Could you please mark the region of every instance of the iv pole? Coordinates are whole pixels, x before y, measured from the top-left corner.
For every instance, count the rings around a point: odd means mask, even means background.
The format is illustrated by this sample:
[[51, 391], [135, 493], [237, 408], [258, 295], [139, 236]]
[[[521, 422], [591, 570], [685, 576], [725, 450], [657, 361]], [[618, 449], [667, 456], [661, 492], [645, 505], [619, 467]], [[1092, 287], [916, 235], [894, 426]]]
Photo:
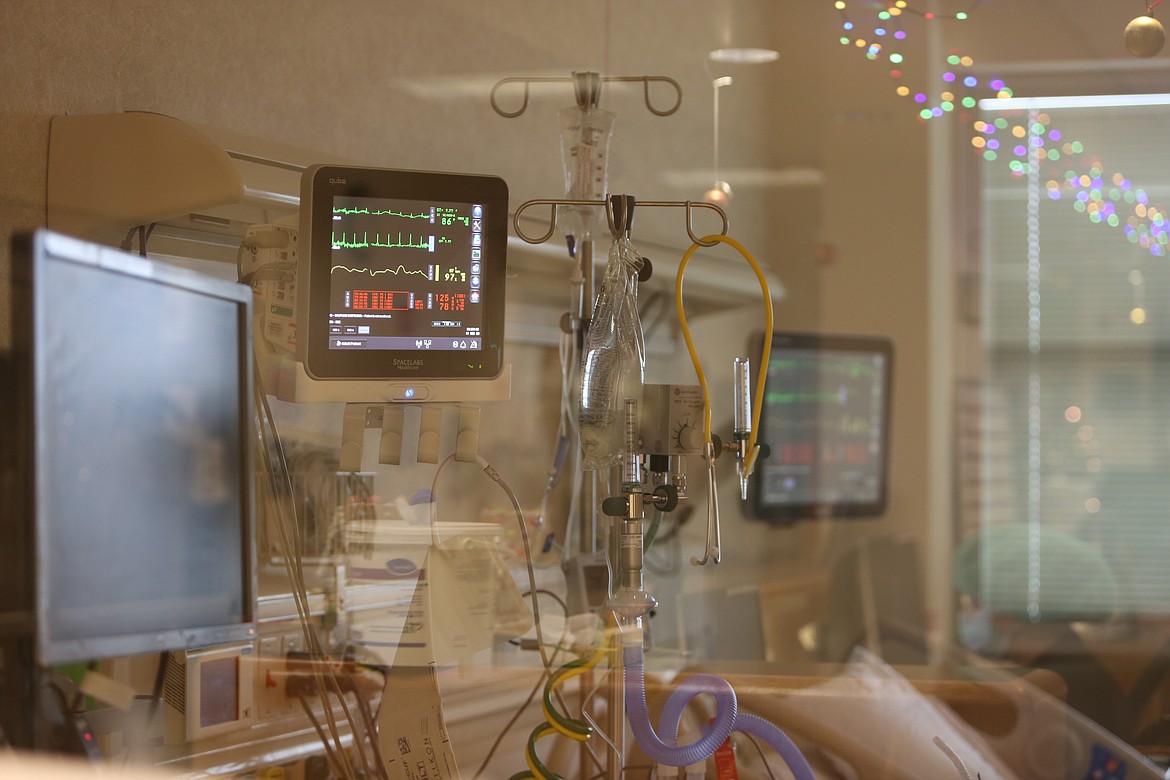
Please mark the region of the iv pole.
[[[579, 71], [568, 77], [510, 77], [502, 79], [493, 86], [489, 99], [493, 110], [505, 118], [519, 118], [528, 108], [531, 84], [567, 83], [573, 86], [576, 104], [579, 110], [583, 112], [599, 107], [603, 83], [642, 83], [644, 105], [653, 115], [666, 117], [674, 114], [681, 105], [682, 91], [678, 81], [666, 76], [603, 76], [593, 71]], [[580, 323], [582, 334], [588, 329], [594, 296], [595, 278], [593, 255], [593, 240], [582, 240], [569, 250], [578, 263], [583, 283], [581, 299], [574, 302], [575, 311], [570, 311], [570, 318]], [[582, 526], [579, 530], [578, 551], [583, 554], [592, 554], [598, 551], [598, 531], [597, 520], [599, 505], [596, 471], [593, 473], [581, 510]], [[497, 97], [502, 88], [517, 84], [523, 86], [521, 106], [512, 112], [500, 107]], [[656, 107], [651, 99], [650, 90], [652, 84], [666, 84], [674, 89], [675, 97], [673, 104], [665, 108]], [[529, 239], [515, 222], [517, 235], [529, 243], [542, 243], [552, 237], [555, 226], [555, 214], [549, 232], [536, 241]], [[556, 202], [568, 205], [605, 205], [603, 201], [575, 202], [562, 200]], [[518, 218], [523, 208], [515, 213]]]
[[[681, 87], [673, 78], [658, 76], [622, 77], [602, 77], [594, 72], [574, 72], [570, 78], [504, 78], [491, 91], [490, 102], [495, 112], [507, 118], [515, 118], [524, 113], [529, 103], [529, 88], [531, 83], [572, 82], [577, 106], [583, 112], [599, 106], [602, 82], [643, 82], [645, 107], [657, 116], [669, 116], [679, 109], [682, 97]], [[633, 197], [622, 195], [603, 200], [542, 199], [527, 201], [515, 210], [513, 225], [515, 234], [527, 243], [538, 244], [548, 241], [557, 229], [557, 206], [593, 206], [605, 208], [611, 232], [617, 235], [619, 224], [628, 232], [635, 201]], [[608, 655], [609, 671], [607, 730], [601, 734], [611, 748], [606, 753], [606, 777], [610, 780], [621, 780], [625, 754], [625, 733], [624, 710], [625, 689], [620, 632], [615, 629]], [[580, 333], [587, 331], [592, 311], [595, 280], [593, 257], [593, 241], [589, 238], [572, 247], [583, 281], [582, 297], [572, 303], [576, 310], [569, 312], [570, 319], [580, 323]], [[596, 553], [598, 544], [598, 517], [601, 504], [598, 494], [597, 471], [592, 471], [587, 495], [583, 500], [578, 546], [581, 553]], [[728, 224], [726, 212], [709, 202], [680, 202], [644, 202], [639, 205], [650, 207], [682, 207], [686, 209], [686, 230], [693, 242], [707, 247], [714, 243], [700, 241], [692, 227], [693, 208], [707, 208], [716, 211], [722, 219], [721, 235], [726, 235]], [[549, 229], [539, 237], [532, 237], [525, 233], [519, 221], [527, 209], [539, 205], [550, 205]], [[501, 87], [514, 83], [523, 83], [523, 99], [519, 110], [506, 112], [497, 104], [496, 96]], [[676, 101], [667, 109], [657, 109], [650, 100], [650, 85], [655, 82], [668, 83], [676, 89]], [[582, 743], [581, 763], [583, 767], [592, 755], [586, 743]], [[593, 689], [590, 671], [582, 682], [582, 692]], [[606, 620], [607, 628], [618, 629], [616, 616], [611, 613]]]
[[[557, 229], [557, 206], [593, 206], [605, 208], [610, 229], [614, 235], [629, 231], [636, 199], [627, 195], [614, 195], [605, 200], [538, 199], [526, 201], [517, 208], [513, 220], [513, 226], [517, 236], [528, 243], [537, 244], [547, 241]], [[607, 751], [606, 776], [609, 780], [621, 780], [625, 750], [625, 685], [622, 653], [621, 626], [612, 610], [606, 620], [607, 628], [612, 629], [612, 640], [608, 655], [609, 675], [607, 696], [606, 721], [609, 746], [612, 750]], [[684, 208], [686, 212], [686, 229], [688, 236], [696, 245], [711, 246], [718, 242], [701, 240], [695, 233], [693, 227], [693, 210], [697, 208], [709, 209], [717, 213], [722, 220], [721, 235], [726, 235], [729, 223], [726, 214], [718, 205], [705, 202], [679, 201], [645, 201], [637, 204], [646, 207]], [[550, 206], [550, 222], [548, 230], [544, 234], [534, 237], [526, 234], [520, 224], [520, 217], [527, 209], [542, 205]], [[596, 524], [596, 473], [594, 475], [590, 518], [592, 523]], [[583, 685], [583, 690], [593, 687], [587, 680]], [[582, 242], [583, 249], [590, 246], [592, 242]]]

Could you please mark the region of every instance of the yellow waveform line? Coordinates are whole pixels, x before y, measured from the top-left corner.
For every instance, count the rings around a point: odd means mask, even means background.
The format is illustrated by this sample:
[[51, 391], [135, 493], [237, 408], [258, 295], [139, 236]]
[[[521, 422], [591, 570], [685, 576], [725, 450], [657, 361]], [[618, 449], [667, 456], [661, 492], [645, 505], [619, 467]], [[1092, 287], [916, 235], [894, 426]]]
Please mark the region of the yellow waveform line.
[[331, 273], [338, 270], [342, 270], [352, 273], [366, 273], [372, 276], [376, 276], [385, 273], [389, 273], [394, 275], [407, 274], [417, 275], [430, 279], [428, 272], [420, 269], [416, 270], [411, 270], [400, 264], [396, 269], [387, 268], [374, 270], [376, 269], [353, 268], [342, 265], [335, 265], [331, 267]]

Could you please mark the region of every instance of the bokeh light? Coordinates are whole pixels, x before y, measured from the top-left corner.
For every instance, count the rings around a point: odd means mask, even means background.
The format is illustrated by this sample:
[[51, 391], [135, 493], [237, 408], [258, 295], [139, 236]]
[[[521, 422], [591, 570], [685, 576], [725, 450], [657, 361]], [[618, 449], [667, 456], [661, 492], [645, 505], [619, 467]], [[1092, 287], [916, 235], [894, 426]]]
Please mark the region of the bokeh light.
[[[1148, 195], [1118, 171], [1107, 173], [1097, 158], [1085, 159], [1085, 147], [1079, 140], [1067, 138], [1044, 112], [1030, 113], [1022, 109], [997, 115], [992, 121], [973, 120], [971, 147], [987, 161], [997, 161], [1001, 152], [1012, 176], [1019, 178], [1030, 175], [1035, 167], [1048, 179], [1044, 189], [1049, 201], [1068, 200], [1074, 210], [1102, 227], [1119, 228], [1126, 241], [1162, 258], [1170, 252], [1166, 213], [1150, 205]], [[964, 121], [971, 120], [967, 112], [976, 108], [980, 98], [1010, 99], [1015, 94], [1001, 77], [984, 78], [973, 72], [974, 58], [956, 51], [947, 53], [939, 87], [917, 90], [907, 83], [902, 67], [905, 60], [904, 51], [887, 51], [879, 41], [885, 39], [908, 40], [908, 31], [902, 25], [906, 15], [916, 16], [930, 23], [967, 20], [983, 0], [971, 0], [966, 8], [952, 13], [933, 13], [918, 9], [916, 0], [899, 0], [881, 3], [874, 22], [869, 28], [873, 40], [866, 37], [854, 19], [849, 17], [847, 0], [833, 0], [841, 16], [842, 32], [839, 41], [863, 51], [870, 61], [883, 59], [895, 67], [889, 71], [899, 97], [912, 96], [920, 121], [932, 121], [961, 110]], [[1011, 136], [1011, 144], [995, 136], [997, 131]], [[1061, 173], [1053, 176], [1052, 165], [1060, 163]], [[1132, 317], [1145, 317], [1144, 310]]]

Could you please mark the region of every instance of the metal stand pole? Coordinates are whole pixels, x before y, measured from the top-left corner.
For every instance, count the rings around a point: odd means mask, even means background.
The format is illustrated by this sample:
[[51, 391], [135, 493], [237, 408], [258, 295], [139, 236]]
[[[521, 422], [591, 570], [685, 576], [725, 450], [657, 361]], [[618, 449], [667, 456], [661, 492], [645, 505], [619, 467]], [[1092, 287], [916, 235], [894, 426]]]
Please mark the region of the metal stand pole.
[[613, 742], [613, 749], [607, 751], [606, 776], [608, 780], [621, 780], [625, 757], [625, 720], [624, 697], [625, 692], [621, 629], [616, 623], [616, 619], [611, 612], [611, 616], [607, 623], [613, 623], [610, 630], [608, 699], [607, 704], [607, 730]]

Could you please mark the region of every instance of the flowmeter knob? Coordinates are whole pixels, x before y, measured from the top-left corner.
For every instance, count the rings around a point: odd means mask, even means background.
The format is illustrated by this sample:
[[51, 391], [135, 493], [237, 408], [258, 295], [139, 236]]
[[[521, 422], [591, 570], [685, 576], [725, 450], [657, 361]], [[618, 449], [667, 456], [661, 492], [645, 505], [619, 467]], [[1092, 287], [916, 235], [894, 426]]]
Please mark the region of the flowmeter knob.
[[602, 511], [605, 515], [613, 517], [621, 517], [625, 516], [629, 508], [629, 504], [628, 499], [624, 496], [615, 496], [604, 499], [602, 503]]
[[656, 487], [653, 492], [653, 503], [656, 509], [664, 513], [668, 513], [672, 511], [677, 507], [678, 501], [678, 492], [676, 487], [671, 484], [663, 484]]
[[679, 430], [677, 436], [678, 445], [681, 450], [688, 451], [698, 451], [702, 449], [702, 431], [696, 426], [688, 424], [684, 424]]

